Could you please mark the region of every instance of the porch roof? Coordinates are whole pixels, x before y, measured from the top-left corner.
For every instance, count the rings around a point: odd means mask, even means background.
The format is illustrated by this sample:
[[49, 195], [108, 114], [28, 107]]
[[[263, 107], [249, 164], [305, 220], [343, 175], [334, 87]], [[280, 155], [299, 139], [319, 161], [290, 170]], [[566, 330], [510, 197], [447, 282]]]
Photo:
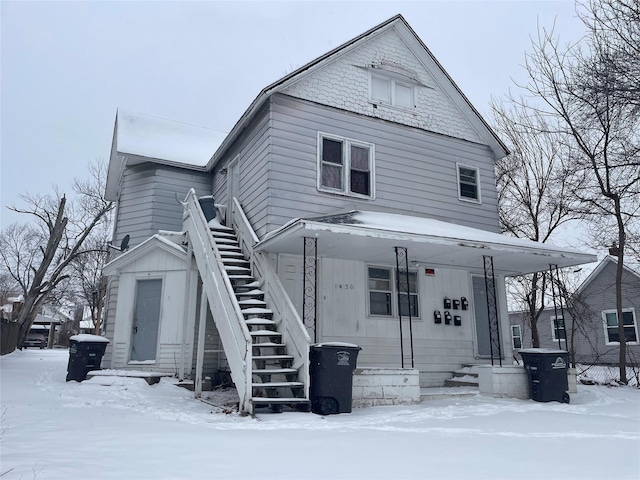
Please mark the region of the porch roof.
[[348, 213], [304, 219], [296, 219], [269, 234], [254, 246], [256, 250], [268, 252], [303, 255], [304, 236], [317, 238], [317, 256], [323, 257], [363, 261], [385, 264], [395, 264], [395, 247], [406, 247], [411, 267], [434, 267], [460, 269], [476, 272], [483, 272], [483, 256], [493, 256], [495, 273], [513, 275], [545, 270], [552, 264], [560, 268], [598, 261], [596, 256], [550, 245], [432, 219], [412, 216], [377, 212], [353, 211]]

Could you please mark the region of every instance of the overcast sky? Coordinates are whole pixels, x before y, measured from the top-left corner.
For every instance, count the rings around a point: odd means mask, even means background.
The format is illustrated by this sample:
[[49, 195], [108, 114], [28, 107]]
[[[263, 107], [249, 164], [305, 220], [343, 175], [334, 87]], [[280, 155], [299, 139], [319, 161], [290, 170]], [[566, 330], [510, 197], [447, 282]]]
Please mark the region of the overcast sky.
[[506, 94], [513, 86], [512, 79], [525, 79], [522, 63], [539, 26], [551, 27], [554, 21], [562, 40], [575, 41], [584, 33], [572, 1], [415, 1], [361, 2], [315, 1], [280, 2], [210, 1], [196, 2], [116, 1], [94, 2], [41, 2], [1, 0], [1, 130], [0, 134], [1, 192], [0, 226], [22, 220], [5, 206], [19, 203], [20, 193], [51, 192], [54, 184], [69, 192], [73, 177], [87, 177], [86, 164], [99, 158], [108, 161], [117, 107], [228, 132], [261, 89], [285, 74], [400, 12], [475, 106], [488, 119], [489, 99]]

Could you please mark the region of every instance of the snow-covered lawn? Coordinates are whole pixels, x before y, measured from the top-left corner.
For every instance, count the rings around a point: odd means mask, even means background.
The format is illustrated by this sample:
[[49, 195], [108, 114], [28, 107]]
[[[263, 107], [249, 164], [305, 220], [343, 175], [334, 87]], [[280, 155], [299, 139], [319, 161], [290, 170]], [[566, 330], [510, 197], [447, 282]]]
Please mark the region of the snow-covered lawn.
[[174, 386], [169, 378], [152, 387], [140, 378], [95, 378], [81, 383], [65, 382], [67, 350], [31, 350], [13, 353], [0, 358], [2, 419], [0, 445], [0, 478], [5, 479], [122, 479], [396, 479], [413, 478], [448, 479], [640, 479], [640, 390], [632, 388], [612, 388], [580, 385], [570, 404], [487, 398], [479, 395], [455, 399], [425, 401], [416, 406], [355, 409], [353, 413], [323, 417], [310, 413], [259, 414], [257, 419], [224, 413], [207, 404], [194, 400], [191, 392]]

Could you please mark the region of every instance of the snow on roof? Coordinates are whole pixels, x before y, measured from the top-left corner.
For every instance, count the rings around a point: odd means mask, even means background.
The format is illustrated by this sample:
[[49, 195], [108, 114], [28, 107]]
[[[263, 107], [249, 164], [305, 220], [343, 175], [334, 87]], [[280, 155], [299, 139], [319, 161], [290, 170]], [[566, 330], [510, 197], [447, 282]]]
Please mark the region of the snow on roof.
[[117, 149], [119, 153], [130, 154], [196, 166], [204, 167], [228, 134], [219, 131], [153, 116], [119, 109], [117, 117], [118, 124], [117, 131]]

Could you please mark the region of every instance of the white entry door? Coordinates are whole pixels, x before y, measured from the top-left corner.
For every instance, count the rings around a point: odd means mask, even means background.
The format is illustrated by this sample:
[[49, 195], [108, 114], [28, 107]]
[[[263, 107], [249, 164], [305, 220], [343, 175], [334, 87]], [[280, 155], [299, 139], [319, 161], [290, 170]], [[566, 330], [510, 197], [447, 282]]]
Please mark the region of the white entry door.
[[138, 280], [136, 283], [136, 299], [134, 315], [132, 326], [131, 349], [131, 360], [135, 361], [156, 360], [160, 313], [162, 286], [162, 279], [152, 279], [150, 280]]

